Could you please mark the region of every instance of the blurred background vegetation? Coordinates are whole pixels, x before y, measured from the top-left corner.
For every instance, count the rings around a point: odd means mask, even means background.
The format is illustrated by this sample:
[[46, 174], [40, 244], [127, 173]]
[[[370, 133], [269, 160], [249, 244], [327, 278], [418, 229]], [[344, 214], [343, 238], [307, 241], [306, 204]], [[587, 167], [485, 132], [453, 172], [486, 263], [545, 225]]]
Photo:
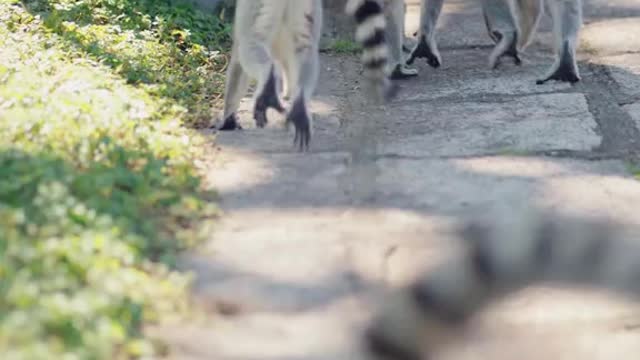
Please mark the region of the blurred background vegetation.
[[144, 324], [187, 315], [189, 276], [172, 270], [178, 252], [199, 243], [209, 232], [217, 211], [214, 193], [203, 190], [194, 164], [205, 149], [205, 140], [193, 129], [208, 124], [222, 95], [230, 38], [230, 25], [222, 8], [206, 9], [187, 3], [165, 0], [0, 0], [0, 352], [2, 359], [129, 359], [157, 355], [160, 348], [144, 335]]

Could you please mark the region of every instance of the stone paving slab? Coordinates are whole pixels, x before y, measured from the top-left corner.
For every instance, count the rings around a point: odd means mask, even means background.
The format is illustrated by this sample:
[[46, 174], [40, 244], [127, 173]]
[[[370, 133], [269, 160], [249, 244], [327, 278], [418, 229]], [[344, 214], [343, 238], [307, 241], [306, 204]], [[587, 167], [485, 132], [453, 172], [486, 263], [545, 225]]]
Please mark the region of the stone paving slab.
[[[628, 54], [598, 58], [596, 62], [607, 65], [612, 77], [618, 84], [621, 88], [621, 91], [627, 95], [632, 101], [640, 101], [640, 53], [635, 54]], [[636, 49], [640, 50], [640, 46]]]
[[501, 102], [479, 102], [475, 101], [414, 103], [390, 108], [383, 114], [388, 120], [384, 127], [383, 134], [392, 133], [395, 141], [382, 143], [380, 152], [399, 154], [407, 156], [457, 156], [506, 151], [530, 151], [555, 149], [590, 150], [600, 144], [601, 139], [596, 133], [597, 125], [582, 94], [554, 94], [529, 96], [505, 99]]
[[[442, 160], [380, 160], [377, 165], [385, 171], [379, 173], [372, 188], [370, 204], [359, 207], [348, 204], [350, 197], [338, 184], [348, 170], [343, 166], [335, 166], [332, 158], [327, 156], [322, 162], [317, 159], [313, 165], [318, 171], [310, 183], [293, 176], [286, 188], [296, 189], [319, 198], [312, 207], [290, 201], [291, 193], [272, 191], [282, 184], [271, 176], [284, 168], [300, 166], [300, 162], [289, 156], [270, 156], [272, 170], [266, 171], [267, 162], [263, 163], [262, 178], [253, 173], [254, 181], [265, 186], [260, 192], [244, 192], [242, 201], [232, 194], [238, 189], [219, 185], [227, 209], [232, 210], [221, 222], [220, 228], [209, 245], [188, 261], [189, 267], [201, 273], [196, 286], [204, 297], [226, 301], [242, 299], [240, 307], [247, 311], [268, 310], [305, 311], [314, 306], [324, 306], [338, 299], [352, 295], [358, 285], [353, 272], [386, 282], [401, 283], [442, 253], [449, 241], [445, 232], [457, 215], [530, 203], [576, 214], [612, 216], [622, 221], [638, 223], [636, 205], [640, 200], [640, 183], [628, 176], [624, 164], [617, 161], [592, 162], [538, 158], [494, 157]], [[219, 170], [229, 173], [245, 168], [241, 161], [234, 161], [229, 167]], [[396, 248], [386, 270], [382, 258], [392, 248]], [[356, 187], [370, 185], [365, 183], [353, 183]]]
[[[636, 204], [623, 200], [634, 197], [638, 189], [636, 180], [629, 176], [626, 164], [619, 161], [604, 161], [598, 162], [541, 158], [498, 156], [463, 159], [411, 158], [383, 158], [360, 169], [348, 166], [348, 156], [343, 153], [332, 153], [320, 154], [304, 161], [297, 155], [270, 155], [267, 160], [261, 157], [244, 159], [240, 153], [228, 154], [234, 160], [225, 163], [212, 172], [210, 180], [222, 195], [224, 207], [234, 211], [255, 210], [266, 211], [265, 217], [284, 212], [306, 209], [347, 208], [355, 206], [353, 197], [355, 190], [368, 190], [369, 206], [375, 208], [379, 206], [450, 214], [495, 203], [509, 204], [515, 201], [525, 201], [534, 196], [532, 192], [537, 185], [551, 181], [560, 189], [556, 195], [567, 201], [572, 188], [581, 188], [592, 197], [602, 191], [608, 192], [609, 188], [618, 196], [601, 208], [609, 209], [618, 202], [633, 209]], [[256, 225], [252, 221], [246, 223], [245, 231]], [[579, 201], [582, 196], [578, 193], [573, 201]], [[596, 184], [591, 191], [588, 184]], [[301, 173], [308, 176], [295, 176]], [[580, 186], [582, 178], [585, 185]]]
[[624, 109], [628, 112], [635, 122], [637, 128], [640, 129], [640, 101], [639, 103], [629, 104], [631, 105], [624, 106]]

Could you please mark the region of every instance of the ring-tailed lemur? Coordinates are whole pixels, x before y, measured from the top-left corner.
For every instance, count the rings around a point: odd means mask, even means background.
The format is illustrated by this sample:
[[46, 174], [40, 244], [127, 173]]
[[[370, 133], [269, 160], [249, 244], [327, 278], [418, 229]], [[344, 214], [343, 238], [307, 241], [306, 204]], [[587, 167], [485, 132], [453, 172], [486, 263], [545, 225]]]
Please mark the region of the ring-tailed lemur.
[[539, 213], [525, 216], [504, 218], [499, 224], [482, 221], [469, 221], [458, 233], [468, 246], [463, 254], [422, 275], [409, 286], [391, 294], [365, 331], [364, 340], [366, 358], [380, 360], [421, 360], [425, 351], [432, 352], [456, 340], [456, 335], [472, 316], [497, 300], [530, 285], [547, 282], [594, 286], [640, 298], [640, 245], [637, 231], [603, 219], [585, 219]]
[[[293, 123], [295, 130], [294, 142], [301, 151], [308, 148], [312, 130], [311, 117], [308, 106], [317, 82], [319, 67], [319, 42], [321, 35], [323, 10], [321, 0], [237, 0], [234, 20], [232, 56], [227, 72], [223, 116], [224, 122], [219, 130], [239, 129], [236, 114], [241, 99], [247, 92], [251, 78], [257, 79], [257, 90], [255, 95], [254, 118], [258, 127], [264, 127], [267, 122], [267, 108], [273, 108], [282, 114], [286, 111], [280, 99], [280, 82], [284, 76], [288, 94], [293, 101], [286, 118], [287, 125]], [[384, 33], [386, 24], [381, 5], [375, 0], [347, 0], [345, 11], [357, 21], [355, 38], [363, 47], [362, 58], [366, 80], [370, 80], [367, 88], [375, 100], [385, 100], [393, 96], [395, 88], [390, 83], [385, 70], [388, 56], [388, 50]]]
[[[494, 69], [502, 56], [512, 56], [517, 64], [521, 62], [519, 54], [530, 44], [544, 10], [543, 0], [482, 0], [482, 10], [489, 36], [495, 41], [496, 45], [489, 58], [489, 66]], [[545, 76], [537, 81], [539, 85], [551, 80], [555, 80], [574, 83], [580, 81], [579, 70], [577, 64], [576, 54], [579, 31], [582, 24], [582, 0], [546, 0], [553, 23], [554, 51], [556, 59]], [[445, 0], [421, 0], [420, 28], [417, 33], [418, 43], [411, 52], [407, 64], [411, 65], [416, 58], [425, 58], [430, 66], [436, 68], [440, 66], [442, 62], [438, 49], [436, 39], [436, 24]]]

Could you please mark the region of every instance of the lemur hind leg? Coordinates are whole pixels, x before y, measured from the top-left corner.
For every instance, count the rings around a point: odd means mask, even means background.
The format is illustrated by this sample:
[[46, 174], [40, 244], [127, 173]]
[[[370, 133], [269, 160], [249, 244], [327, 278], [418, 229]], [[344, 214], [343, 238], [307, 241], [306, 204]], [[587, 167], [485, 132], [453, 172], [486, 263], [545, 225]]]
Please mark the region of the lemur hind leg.
[[390, 78], [394, 80], [400, 80], [414, 77], [418, 75], [417, 69], [409, 68], [406, 65], [403, 54], [405, 11], [405, 4], [404, 0], [387, 0], [385, 11], [385, 15], [387, 23], [387, 27], [386, 36], [389, 44], [391, 73]]
[[[410, 54], [412, 49], [407, 45], [406, 45], [403, 40], [402, 49], [403, 53], [405, 53]], [[407, 6], [406, 1], [403, 1], [404, 11], [404, 15], [406, 18], [407, 10]], [[413, 36], [417, 36], [417, 31], [416, 33], [415, 32]], [[404, 28], [403, 30], [403, 35], [404, 33]]]
[[276, 76], [275, 68], [272, 64], [267, 80], [262, 89], [262, 91], [256, 99], [254, 107], [254, 117], [257, 127], [263, 127], [269, 122], [266, 115], [268, 108], [272, 108], [280, 113], [284, 113], [285, 109], [280, 99], [278, 89], [278, 80]]
[[[406, 45], [403, 40], [402, 49], [402, 50], [405, 54], [406, 53], [410, 54], [412, 49], [407, 45]], [[407, 11], [407, 6], [406, 1], [403, 1], [403, 5], [404, 11], [403, 9], [404, 15], [404, 17], [406, 17]], [[404, 26], [403, 29], [402, 33], [404, 34], [405, 32]], [[417, 32], [413, 35], [416, 36], [417, 36]]]
[[217, 130], [224, 131], [243, 129], [238, 122], [236, 113], [242, 98], [246, 93], [249, 87], [249, 77], [240, 64], [236, 46], [233, 47], [230, 63], [227, 70], [226, 76], [225, 93], [223, 113], [223, 123]]
[[313, 0], [309, 14], [305, 14], [304, 19], [299, 19], [302, 23], [296, 22], [295, 31], [293, 35], [293, 47], [286, 47], [287, 65], [286, 69], [288, 82], [292, 86], [293, 102], [286, 119], [286, 125], [293, 124], [295, 129], [294, 144], [300, 152], [308, 150], [312, 133], [312, 115], [309, 108], [310, 101], [315, 91], [319, 73], [319, 43], [322, 27], [322, 2], [318, 0]]
[[264, 127], [267, 122], [267, 108], [272, 108], [280, 112], [284, 112], [284, 108], [280, 102], [277, 90], [277, 82], [275, 77], [274, 66], [280, 54], [274, 53], [272, 45], [277, 35], [282, 29], [283, 24], [280, 20], [288, 3], [282, 1], [258, 2], [251, 0], [237, 1], [234, 23], [234, 42], [237, 49], [238, 58], [243, 70], [249, 77], [257, 80], [256, 92], [254, 96], [254, 117], [257, 127]]
[[500, 63], [500, 59], [505, 56], [513, 58], [514, 64], [517, 65], [522, 65], [522, 60], [516, 46], [518, 40], [518, 36], [517, 32], [508, 32], [504, 33], [498, 32], [494, 32], [494, 36], [498, 39], [498, 43], [497, 43], [489, 57], [489, 67], [493, 69], [497, 68]]
[[555, 45], [555, 52], [556, 60], [544, 78], [537, 80], [537, 84], [543, 84], [551, 80], [555, 80], [565, 82], [575, 83], [581, 80], [577, 64], [576, 53], [578, 42], [579, 31], [582, 24], [582, 0], [549, 0], [548, 6], [552, 16]]
[[416, 58], [425, 58], [430, 66], [437, 69], [442, 63], [435, 38], [436, 34], [436, 27], [438, 18], [442, 9], [444, 0], [422, 0], [421, 7], [420, 24], [420, 28], [418, 32], [418, 43], [412, 51], [407, 63], [408, 65], [412, 64]]
[[317, 49], [309, 49], [310, 54], [304, 58], [298, 70], [293, 70], [299, 72], [298, 83], [293, 85], [296, 94], [286, 119], [286, 125], [293, 124], [295, 129], [294, 144], [300, 152], [308, 150], [312, 133], [312, 115], [309, 109], [309, 104], [316, 87], [319, 69], [319, 63], [318, 54], [312, 52]]
[[511, 57], [516, 65], [520, 65], [522, 62], [517, 46], [518, 42], [518, 30], [508, 4], [505, 0], [482, 0], [482, 7], [483, 15], [489, 36], [497, 43], [489, 57], [489, 67], [493, 69], [498, 67], [500, 59], [505, 56]]

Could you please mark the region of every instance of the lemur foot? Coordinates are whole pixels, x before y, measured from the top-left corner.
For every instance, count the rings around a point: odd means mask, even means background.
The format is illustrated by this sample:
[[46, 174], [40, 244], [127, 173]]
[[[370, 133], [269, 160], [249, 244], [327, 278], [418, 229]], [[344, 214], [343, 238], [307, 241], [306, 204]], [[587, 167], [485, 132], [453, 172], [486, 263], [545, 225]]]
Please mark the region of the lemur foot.
[[424, 34], [420, 39], [417, 45], [413, 50], [406, 64], [410, 65], [414, 62], [416, 58], [426, 58], [429, 65], [434, 68], [438, 68], [441, 64], [441, 60], [434, 45], [433, 49], [428, 43]]
[[276, 83], [275, 69], [272, 68], [267, 81], [261, 93], [256, 100], [254, 110], [254, 117], [257, 127], [262, 128], [269, 122], [266, 115], [268, 108], [272, 108], [280, 113], [284, 113], [285, 109], [278, 95]]
[[243, 129], [241, 125], [238, 122], [237, 116], [236, 113], [233, 113], [226, 118], [225, 117], [223, 124], [217, 129], [220, 131], [224, 131], [241, 130]]
[[543, 79], [536, 80], [536, 84], [540, 85], [545, 83], [551, 80], [555, 80], [563, 82], [568, 82], [573, 84], [581, 80], [575, 58], [569, 47], [569, 43], [565, 42], [561, 55], [561, 59], [558, 64], [556, 69]]

